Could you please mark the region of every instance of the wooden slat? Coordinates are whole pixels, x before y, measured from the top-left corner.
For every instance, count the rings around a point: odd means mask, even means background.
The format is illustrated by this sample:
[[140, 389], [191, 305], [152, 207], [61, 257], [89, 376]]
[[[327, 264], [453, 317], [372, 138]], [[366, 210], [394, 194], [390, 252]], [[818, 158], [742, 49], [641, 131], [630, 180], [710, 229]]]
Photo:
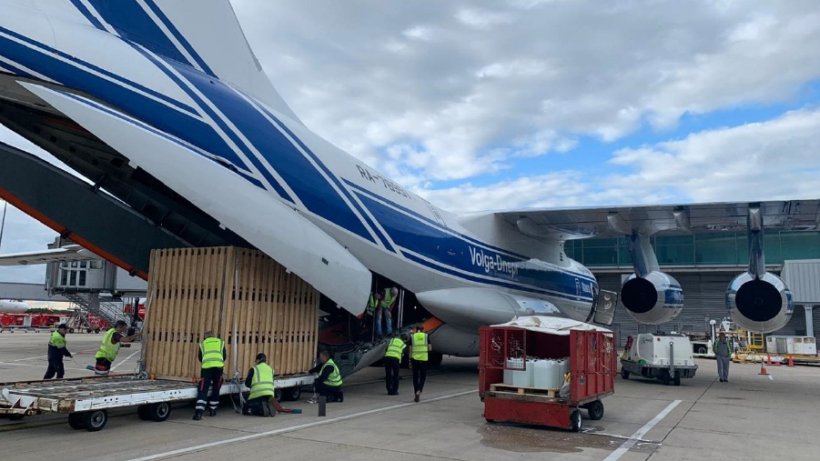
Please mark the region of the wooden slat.
[[265, 352], [278, 376], [303, 372], [312, 366], [318, 340], [317, 291], [259, 251], [230, 247], [156, 250], [152, 252], [149, 279], [149, 302], [145, 333], [146, 368], [150, 374], [157, 377], [190, 380], [198, 376], [200, 365], [196, 358], [199, 344], [205, 330], [211, 329], [227, 342], [228, 358], [225, 369], [226, 375], [232, 376], [235, 370], [242, 375], [252, 366], [257, 352]]

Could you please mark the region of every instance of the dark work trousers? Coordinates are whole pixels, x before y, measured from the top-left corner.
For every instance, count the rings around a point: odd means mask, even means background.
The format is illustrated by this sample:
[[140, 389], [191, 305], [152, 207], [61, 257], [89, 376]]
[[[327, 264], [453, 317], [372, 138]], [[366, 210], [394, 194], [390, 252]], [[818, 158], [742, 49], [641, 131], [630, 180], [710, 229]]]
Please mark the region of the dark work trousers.
[[399, 378], [400, 364], [399, 359], [391, 357], [386, 357], [383, 359], [385, 371], [385, 382], [388, 395], [394, 395], [398, 394], [399, 384]]
[[63, 355], [62, 350], [50, 345], [48, 347], [48, 367], [43, 379], [51, 379], [56, 376], [57, 379], [62, 379], [64, 376], [64, 372]]
[[[203, 413], [207, 402], [209, 409], [216, 410], [219, 405], [220, 390], [222, 383], [223, 368], [208, 368], [206, 369], [201, 369], [201, 378], [199, 383], [197, 400], [195, 408], [196, 412]], [[211, 392], [209, 398], [208, 390], [211, 386]]]
[[422, 392], [425, 384], [427, 371], [427, 361], [411, 360], [412, 369], [413, 373], [413, 380], [414, 392]]
[[327, 396], [327, 402], [343, 402], [343, 394], [341, 386], [336, 387], [327, 385], [322, 382], [317, 381], [315, 384], [315, 390], [317, 394]]
[[272, 408], [271, 401], [273, 397], [269, 396], [263, 396], [247, 400], [245, 403], [243, 414], [247, 415], [271, 417], [275, 416], [275, 410]]

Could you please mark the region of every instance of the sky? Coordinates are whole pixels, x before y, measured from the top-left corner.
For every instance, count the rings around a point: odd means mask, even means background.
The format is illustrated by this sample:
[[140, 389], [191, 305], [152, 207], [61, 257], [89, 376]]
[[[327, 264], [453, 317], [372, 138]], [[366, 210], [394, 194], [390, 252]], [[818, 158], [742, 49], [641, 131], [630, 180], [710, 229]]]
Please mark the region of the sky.
[[[310, 129], [440, 207], [457, 213], [481, 210], [820, 198], [820, 12], [815, 1], [595, 1], [549, 0], [398, 2], [311, 0], [231, 0], [255, 54], [282, 96]], [[0, 253], [41, 250], [56, 235], [15, 209], [9, 209]], [[35, 268], [0, 269], [0, 280], [40, 282], [44, 275]], [[22, 146], [24, 142], [0, 126], [0, 140]]]

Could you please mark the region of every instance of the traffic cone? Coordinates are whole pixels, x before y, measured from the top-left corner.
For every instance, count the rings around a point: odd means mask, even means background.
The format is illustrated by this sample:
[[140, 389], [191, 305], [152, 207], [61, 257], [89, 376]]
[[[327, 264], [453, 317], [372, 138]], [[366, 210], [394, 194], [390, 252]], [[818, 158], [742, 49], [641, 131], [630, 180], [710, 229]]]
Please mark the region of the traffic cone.
[[769, 375], [766, 368], [765, 363], [764, 361], [761, 361], [761, 368], [759, 374], [759, 375], [763, 376], [767, 376]]
[[794, 367], [793, 354], [790, 354], [789, 356], [788, 363], [788, 367]]

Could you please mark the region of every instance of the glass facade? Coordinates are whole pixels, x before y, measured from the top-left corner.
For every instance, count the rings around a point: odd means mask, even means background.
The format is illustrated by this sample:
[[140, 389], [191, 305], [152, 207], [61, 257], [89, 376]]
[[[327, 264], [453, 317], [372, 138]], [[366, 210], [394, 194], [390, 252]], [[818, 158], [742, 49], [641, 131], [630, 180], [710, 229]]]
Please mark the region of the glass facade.
[[[748, 241], [746, 232], [720, 232], [686, 235], [656, 236], [651, 239], [660, 266], [746, 266], [748, 262]], [[565, 251], [568, 256], [589, 267], [632, 267], [629, 251], [629, 237], [599, 238], [565, 241]], [[767, 233], [764, 238], [765, 259], [767, 264], [782, 264], [784, 260], [797, 259], [820, 259], [820, 232], [809, 232], [784, 231]]]

